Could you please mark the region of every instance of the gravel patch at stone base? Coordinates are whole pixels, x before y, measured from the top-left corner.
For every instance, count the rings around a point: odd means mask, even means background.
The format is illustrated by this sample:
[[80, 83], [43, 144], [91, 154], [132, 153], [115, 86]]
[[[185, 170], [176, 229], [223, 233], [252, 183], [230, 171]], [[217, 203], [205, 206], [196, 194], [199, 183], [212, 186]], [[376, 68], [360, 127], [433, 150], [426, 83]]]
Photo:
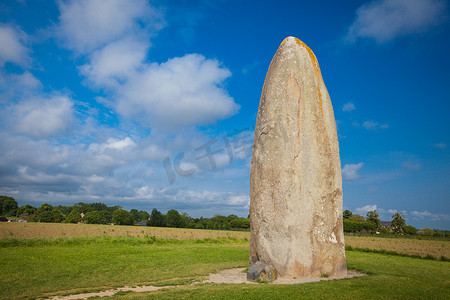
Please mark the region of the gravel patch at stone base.
[[[96, 292], [78, 294], [63, 296], [56, 296], [47, 298], [51, 300], [64, 300], [87, 299], [91, 297], [99, 297], [112, 296], [121, 291], [142, 292], [148, 292], [155, 291], [166, 288], [174, 288], [177, 286], [146, 286], [130, 287], [127, 286], [119, 288]], [[191, 283], [192, 285], [204, 283], [231, 284], [257, 284], [256, 282], [248, 281], [246, 272], [244, 272], [245, 268], [236, 268], [234, 269], [229, 269], [223, 270], [217, 273], [210, 274], [208, 279], [200, 282]], [[355, 272], [357, 271], [348, 271], [348, 275], [344, 277], [298, 278], [280, 278], [269, 284], [297, 284], [313, 282], [357, 277], [366, 276], [366, 274]]]
[[[241, 284], [241, 283], [248, 284], [255, 284], [257, 282], [247, 281], [247, 274], [244, 272], [245, 268], [238, 268], [234, 269], [230, 269], [224, 270], [214, 274], [210, 274], [209, 279], [200, 283], [218, 283]], [[296, 284], [321, 281], [342, 279], [349, 278], [357, 277], [366, 276], [366, 274], [355, 272], [357, 271], [348, 271], [347, 276], [339, 277], [328, 277], [312, 278], [308, 277], [304, 278], [279, 278], [271, 283], [269, 284]]]

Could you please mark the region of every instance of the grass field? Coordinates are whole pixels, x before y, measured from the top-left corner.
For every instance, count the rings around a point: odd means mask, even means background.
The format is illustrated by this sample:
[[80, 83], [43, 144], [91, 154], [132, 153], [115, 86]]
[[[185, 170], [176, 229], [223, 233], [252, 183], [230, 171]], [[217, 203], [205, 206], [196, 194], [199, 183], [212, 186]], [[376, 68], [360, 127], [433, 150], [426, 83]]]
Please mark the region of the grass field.
[[450, 270], [448, 262], [439, 262], [377, 254], [364, 253], [349, 251], [347, 255], [347, 261], [349, 268], [360, 270], [369, 274], [365, 277], [291, 285], [270, 285], [266, 284], [252, 285], [239, 284], [233, 285], [204, 284], [200, 286], [191, 286], [162, 290], [151, 293], [144, 293], [140, 294], [134, 293], [112, 297], [116, 299], [186, 299], [191, 298], [212, 299], [449, 299], [450, 293]]
[[[125, 226], [37, 223], [0, 223], [0, 264], [2, 268], [0, 275], [0, 299], [21, 299], [68, 293], [101, 290], [128, 285], [183, 285], [176, 288], [165, 289], [150, 293], [124, 293], [114, 298], [226, 298], [353, 298], [450, 299], [450, 263], [446, 262], [353, 251], [347, 251], [347, 262], [349, 269], [354, 269], [367, 273], [367, 277], [335, 281], [281, 286], [273, 285], [247, 285], [203, 284], [192, 286], [188, 283], [203, 279], [210, 273], [229, 268], [248, 267], [249, 232], [181, 229]], [[353, 247], [390, 250], [402, 253], [450, 257], [450, 240], [424, 240], [405, 238], [389, 238], [373, 236], [346, 236], [346, 244]]]
[[[39, 240], [0, 240], [0, 263], [2, 267], [0, 274], [0, 299], [23, 299], [55, 294], [81, 292], [87, 290], [100, 290], [127, 285], [160, 285], [187, 284], [194, 280], [198, 280], [213, 272], [223, 269], [248, 266], [248, 240], [228, 238], [199, 240], [166, 240], [151, 238], [117, 237], [79, 238]], [[347, 251], [347, 262], [349, 269], [355, 269], [367, 273], [367, 277], [303, 284], [279, 286], [266, 284], [252, 285], [237, 284], [233, 285], [213, 284], [187, 285], [150, 293], [137, 293], [115, 296], [117, 298], [228, 298], [276, 299], [297, 298], [339, 298], [378, 299], [382, 298], [415, 299], [447, 299], [450, 294], [450, 262], [445, 262], [352, 251]]]
[[[100, 225], [68, 224], [42, 223], [15, 223], [0, 223], [0, 238], [56, 238], [79, 237], [113, 237], [117, 236], [142, 237], [154, 236], [158, 238], [173, 239], [180, 239], [184, 240], [189, 239], [224, 238], [231, 237], [241, 239], [249, 238], [251, 233], [239, 231], [202, 230], [190, 229], [163, 228], [140, 226], [122, 226]], [[381, 250], [388, 250], [413, 255], [420, 255], [422, 256], [431, 255], [437, 258], [444, 256], [450, 259], [450, 240], [420, 240], [416, 238], [392, 238], [373, 236], [346, 236], [345, 241], [348, 246]]]
[[405, 238], [366, 236], [345, 236], [346, 245], [354, 247], [365, 248], [380, 250], [388, 250], [407, 254], [424, 256], [429, 255], [439, 258], [443, 256], [450, 258], [450, 240], [422, 240], [415, 238]]
[[154, 236], [158, 238], [173, 239], [196, 239], [215, 238], [232, 237], [242, 239], [249, 238], [249, 232], [237, 231], [206, 230], [194, 229], [163, 228], [159, 227], [135, 226], [118, 226], [104, 225], [82, 224], [46, 223], [25, 223], [14, 222], [10, 223], [0, 223], [0, 238], [44, 238], [89, 237], [102, 237], [106, 236], [113, 237], [118, 236], [141, 237]]
[[104, 288], [138, 284], [154, 284], [159, 282], [182, 283], [222, 269], [239, 267], [248, 265], [248, 244], [243, 240], [229, 240], [231, 239], [199, 241], [162, 241], [156, 242], [152, 239], [119, 238], [79, 238], [44, 242], [37, 240], [33, 245], [23, 246], [9, 246], [0, 248], [0, 264], [2, 268], [0, 275], [0, 298], [21, 298], [34, 297], [53, 292], [90, 288]]

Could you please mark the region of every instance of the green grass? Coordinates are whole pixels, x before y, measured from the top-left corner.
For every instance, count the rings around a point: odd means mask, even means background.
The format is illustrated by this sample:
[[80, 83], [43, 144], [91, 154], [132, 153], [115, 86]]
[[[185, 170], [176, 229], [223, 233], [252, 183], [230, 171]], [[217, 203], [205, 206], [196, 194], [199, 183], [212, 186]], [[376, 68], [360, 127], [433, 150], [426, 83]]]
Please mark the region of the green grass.
[[[0, 262], [2, 269], [0, 276], [0, 299], [31, 298], [46, 295], [91, 291], [127, 285], [135, 286], [140, 284], [161, 285], [187, 284], [208, 274], [222, 269], [240, 267], [248, 267], [248, 241], [235, 239], [178, 240], [164, 240], [150, 237], [144, 239], [120, 237], [121, 238], [88, 238], [33, 240], [18, 240], [8, 239], [0, 240]], [[442, 261], [428, 260], [377, 253], [368, 253], [356, 251], [347, 251], [347, 267], [368, 273], [367, 277], [293, 285], [273, 285], [269, 284], [247, 285], [204, 284], [166, 289], [150, 293], [123, 293], [114, 297], [122, 299], [160, 298], [169, 299], [191, 298], [240, 299], [244, 298], [257, 299], [288, 299], [293, 298], [318, 299], [393, 299], [450, 299], [450, 263]]]
[[348, 251], [347, 255], [348, 267], [369, 273], [369, 275], [365, 277], [291, 285], [280, 285], [264, 284], [254, 285], [236, 284], [232, 285], [218, 284], [204, 284], [197, 286], [188, 286], [162, 290], [150, 293], [131, 293], [121, 296], [117, 295], [111, 298], [118, 299], [186, 299], [190, 298], [205, 299], [332, 299], [450, 299], [450, 266], [448, 262], [435, 261], [371, 253]]
[[0, 275], [0, 299], [9, 298], [22, 298], [35, 297], [59, 291], [65, 291], [115, 287], [127, 285], [164, 283], [173, 284], [186, 283], [201, 276], [227, 268], [243, 267], [248, 265], [248, 241], [232, 239], [194, 240], [177, 241], [156, 239], [154, 243], [146, 243], [145, 239], [129, 238], [76, 238], [78, 239], [54, 240], [1, 240], [0, 245], [0, 264], [2, 268]]

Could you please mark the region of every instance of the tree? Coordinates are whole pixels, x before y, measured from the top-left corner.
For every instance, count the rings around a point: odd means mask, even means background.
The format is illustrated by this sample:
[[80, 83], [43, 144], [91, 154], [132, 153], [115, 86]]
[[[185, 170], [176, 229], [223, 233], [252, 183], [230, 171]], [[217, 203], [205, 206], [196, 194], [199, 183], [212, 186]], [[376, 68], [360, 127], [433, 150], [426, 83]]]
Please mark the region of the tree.
[[394, 234], [404, 234], [406, 227], [406, 222], [404, 218], [402, 213], [396, 212], [392, 217], [391, 229]]
[[160, 227], [165, 227], [164, 220], [162, 213], [155, 208], [153, 208], [149, 219], [147, 222], [147, 226]]
[[48, 210], [40, 212], [40, 213], [38, 217], [39, 221], [42, 222], [50, 223], [53, 222], [53, 216], [52, 211], [46, 211]]
[[12, 197], [6, 196], [0, 196], [0, 214], [11, 216], [16, 216], [18, 205], [17, 201]]
[[19, 207], [16, 215], [19, 216], [23, 214], [27, 214], [30, 215], [35, 214], [37, 209], [34, 207], [28, 204], [27, 205]]
[[188, 223], [189, 225], [190, 221], [191, 223], [192, 217], [189, 216], [188, 213], [184, 212], [182, 214], [181, 212], [182, 223], [182, 227], [186, 227]]
[[77, 223], [81, 221], [80, 211], [76, 208], [74, 208], [67, 216], [65, 222], [68, 223]]
[[250, 228], [250, 220], [245, 218], [238, 218], [230, 221], [230, 228], [227, 229], [246, 229]]
[[93, 210], [91, 206], [88, 204], [81, 202], [74, 204], [74, 208], [78, 208], [80, 212], [81, 213], [87, 214], [86, 213]]
[[177, 210], [173, 209], [172, 209], [167, 212], [166, 217], [167, 226], [170, 227], [179, 228], [183, 227], [183, 222], [182, 217]]
[[131, 209], [130, 212], [133, 217], [134, 221], [139, 221], [139, 213], [137, 209]]
[[50, 222], [59, 223], [60, 223], [65, 219], [63, 213], [62, 215], [61, 211], [55, 208], [55, 209], [52, 210], [52, 221]]
[[368, 211], [366, 215], [366, 221], [373, 223], [377, 229], [381, 226], [381, 222], [378, 214], [375, 209], [374, 211]]
[[130, 212], [127, 211], [122, 209], [118, 209], [113, 212], [112, 218], [112, 222], [116, 225], [132, 225], [134, 224], [134, 220], [133, 217]]
[[144, 221], [148, 221], [150, 217], [150, 215], [147, 211], [141, 210], [140, 210], [138, 214], [139, 220]]
[[108, 210], [103, 210], [99, 212], [101, 219], [101, 224], [110, 224], [112, 220], [112, 217], [113, 213]]
[[72, 206], [67, 206], [60, 205], [53, 207], [57, 209], [64, 215], [67, 215], [72, 211], [74, 207]]
[[82, 220], [88, 224], [101, 224], [101, 219], [102, 219], [101, 215], [99, 211], [90, 211], [85, 214]]
[[349, 210], [345, 210], [343, 213], [343, 217], [344, 219], [348, 219], [352, 216], [352, 212]]
[[53, 206], [49, 204], [45, 203], [43, 204], [37, 209], [36, 213], [38, 217], [43, 213], [45, 212], [49, 212], [53, 211]]

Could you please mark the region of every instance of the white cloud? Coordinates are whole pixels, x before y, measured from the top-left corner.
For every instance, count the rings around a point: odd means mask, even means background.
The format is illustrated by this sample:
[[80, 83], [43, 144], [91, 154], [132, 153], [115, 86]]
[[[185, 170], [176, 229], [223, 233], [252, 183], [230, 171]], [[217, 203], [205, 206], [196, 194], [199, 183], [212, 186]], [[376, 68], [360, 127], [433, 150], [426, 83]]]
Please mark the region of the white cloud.
[[445, 16], [446, 5], [444, 1], [440, 0], [378, 0], [365, 4], [357, 9], [355, 21], [350, 27], [346, 39], [352, 42], [361, 37], [372, 38], [379, 43], [387, 42], [400, 36], [424, 32], [440, 23]]
[[346, 112], [350, 112], [356, 109], [355, 105], [351, 102], [349, 102], [345, 104], [344, 105], [342, 109], [342, 111]]
[[198, 54], [189, 54], [182, 57], [173, 58], [162, 64], [153, 63], [145, 66], [144, 70], [131, 77], [117, 91], [118, 97], [115, 107], [118, 112], [128, 118], [138, 120], [143, 124], [147, 126], [168, 129], [179, 129], [185, 127], [210, 124], [230, 116], [237, 112], [239, 107], [228, 94], [222, 86], [225, 79], [231, 75], [230, 71], [220, 65], [218, 61], [210, 59]]
[[99, 50], [94, 52], [91, 56], [90, 63], [82, 66], [80, 68], [81, 73], [87, 77], [90, 82], [97, 86], [101, 87], [105, 86], [112, 87], [116, 87], [121, 82], [132, 76], [141, 65], [145, 58], [149, 46], [132, 38], [124, 38], [124, 39], [111, 43]]
[[249, 195], [231, 195], [228, 200], [228, 204], [233, 205], [249, 205], [250, 198]]
[[13, 100], [26, 98], [28, 96], [35, 94], [36, 91], [42, 87], [42, 83], [28, 71], [21, 74], [6, 74], [0, 70], [0, 102], [9, 103]]
[[104, 152], [104, 151], [109, 149], [116, 150], [121, 150], [128, 147], [135, 147], [136, 145], [134, 141], [128, 137], [127, 137], [123, 139], [122, 140], [113, 138], [109, 138], [106, 142], [107, 143], [98, 144], [94, 143], [89, 146], [89, 150], [91, 150], [97, 152]]
[[218, 120], [226, 118], [236, 113], [240, 108], [228, 94], [223, 85], [226, 79], [231, 76], [231, 72], [214, 59], [207, 59], [199, 54], [188, 54], [182, 57], [175, 57], [164, 63], [147, 63], [143, 62], [147, 48], [144, 44], [137, 42], [132, 39], [127, 39], [110, 44], [93, 54], [90, 63], [81, 67], [81, 71], [94, 86], [107, 88], [111, 94], [108, 100], [101, 101], [114, 109], [121, 115], [129, 119], [139, 121], [142, 125], [156, 129], [175, 130], [192, 126], [212, 124]]
[[54, 96], [49, 98], [34, 98], [20, 102], [17, 104], [11, 106], [5, 111], [7, 115], [5, 117], [10, 125], [16, 132], [33, 137], [48, 137], [66, 131], [71, 128], [71, 126], [74, 120], [73, 111], [73, 103], [67, 96]]
[[384, 219], [388, 219], [394, 214], [398, 212], [400, 212], [404, 215], [407, 215], [407, 213], [404, 209], [403, 211], [399, 211], [396, 209], [386, 209], [379, 207], [375, 204], [370, 204], [362, 207], [356, 208], [356, 212], [360, 214], [365, 215], [368, 211], [372, 211], [376, 210], [382, 220]]
[[8, 25], [0, 24], [0, 67], [3, 67], [6, 62], [11, 62], [23, 66], [29, 65], [30, 59], [28, 52], [30, 51], [24, 46], [24, 41], [26, 41], [27, 37], [25, 33]]
[[365, 214], [369, 211], [372, 211], [377, 210], [377, 205], [365, 205], [365, 206], [358, 208], [356, 208], [356, 211], [359, 213]]
[[416, 171], [421, 169], [421, 165], [420, 163], [416, 163], [407, 162], [403, 163], [402, 167], [409, 170], [416, 170]]
[[124, 0], [83, 0], [79, 1], [59, 1], [60, 17], [60, 24], [58, 34], [67, 47], [81, 53], [85, 53], [96, 49], [125, 35], [134, 34], [141, 34], [142, 24], [146, 27], [146, 32], [159, 29], [163, 26], [163, 22], [159, 13], [149, 5], [147, 1], [141, 0], [126, 1]]
[[[387, 210], [382, 208], [378, 208], [377, 212], [378, 211], [381, 214], [389, 214], [387, 215], [391, 216], [396, 213], [399, 212], [397, 209], [387, 209]], [[404, 209], [403, 211], [399, 211], [404, 215], [407, 215], [407, 213]]]
[[435, 214], [431, 213], [426, 210], [424, 211], [412, 211], [411, 214], [414, 218], [422, 220], [431, 218], [433, 221], [437, 221], [444, 220], [449, 221], [450, 219], [450, 215], [446, 214]]
[[363, 122], [362, 126], [366, 129], [368, 130], [385, 129], [386, 129], [390, 126], [387, 124], [379, 124], [378, 122], [370, 121], [371, 120]]
[[25, 73], [19, 74], [13, 74], [10, 76], [11, 82], [14, 85], [21, 88], [32, 89], [38, 88], [42, 86], [42, 83], [28, 71], [23, 72]]
[[345, 164], [343, 168], [342, 169], [342, 175], [345, 180], [349, 180], [353, 181], [359, 178], [360, 176], [358, 173], [359, 170], [363, 167], [364, 163], [361, 162], [357, 164]]
[[[84, 0], [79, 2], [73, 1], [60, 4], [60, 35], [64, 37], [68, 47], [77, 51], [88, 55], [88, 62], [79, 68], [81, 74], [85, 76], [88, 83], [107, 92], [107, 98], [99, 98], [101, 103], [112, 108], [120, 115], [134, 122], [138, 122], [148, 128], [173, 131], [195, 126], [213, 124], [218, 120], [226, 118], [236, 113], [239, 107], [223, 86], [226, 79], [231, 76], [231, 72], [214, 59], [207, 59], [199, 54], [190, 54], [170, 59], [163, 63], [150, 63], [145, 60], [150, 43], [148, 31], [160, 29], [163, 22], [156, 11], [144, 1], [135, 1], [132, 6], [128, 2], [118, 0], [110, 1]], [[141, 27], [142, 22], [146, 26], [145, 30]]]
[[441, 142], [442, 143], [438, 143], [432, 145], [435, 147], [443, 150], [448, 146], [446, 144]]

